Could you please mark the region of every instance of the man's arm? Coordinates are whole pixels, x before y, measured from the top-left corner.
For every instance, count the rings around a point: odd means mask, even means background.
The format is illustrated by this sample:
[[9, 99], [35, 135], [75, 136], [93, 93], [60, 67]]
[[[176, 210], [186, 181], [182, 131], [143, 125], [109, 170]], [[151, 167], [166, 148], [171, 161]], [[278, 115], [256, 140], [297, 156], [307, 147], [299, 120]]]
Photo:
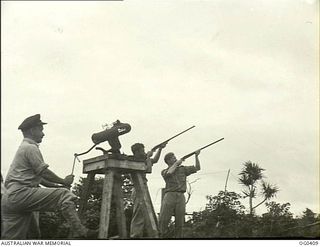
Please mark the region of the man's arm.
[[49, 169], [47, 164], [45, 164], [39, 148], [34, 145], [31, 145], [26, 149], [25, 154], [31, 165], [35, 173], [41, 175], [42, 177], [43, 178], [49, 182], [54, 183], [61, 184], [69, 187], [72, 183], [74, 178], [74, 175], [69, 175], [67, 176], [63, 179], [58, 176], [53, 172]]
[[188, 176], [197, 172], [201, 169], [200, 164], [199, 157], [198, 157], [200, 153], [200, 150], [199, 150], [195, 152], [195, 165], [191, 166], [185, 166], [185, 175]]
[[162, 149], [166, 146], [167, 143], [163, 143], [158, 149], [155, 156], [153, 157], [155, 158], [151, 158], [153, 154], [153, 151], [152, 150], [148, 152], [147, 151], [146, 158], [146, 165], [147, 167], [146, 172], [151, 173], [153, 164], [157, 163], [160, 157]]
[[53, 183], [43, 178], [42, 179], [40, 183], [43, 186], [49, 188], [70, 188], [70, 186], [68, 186], [56, 183]]
[[196, 151], [195, 156], [195, 167], [198, 172], [201, 168], [200, 165], [199, 157], [198, 157], [200, 153], [200, 149], [199, 151]]
[[54, 183], [61, 184], [66, 186], [70, 186], [73, 182], [74, 178], [74, 175], [69, 175], [67, 176], [63, 179], [58, 176], [53, 172], [50, 169], [46, 168], [46, 170], [45, 168], [41, 174], [42, 177], [49, 182]]
[[164, 143], [160, 145], [155, 155], [151, 160], [152, 164], [153, 164], [157, 163], [160, 157], [162, 149], [166, 147], [167, 143]]
[[179, 159], [181, 160], [177, 160], [173, 165], [169, 167], [167, 171], [167, 175], [170, 175], [174, 173], [178, 166], [180, 166], [182, 164], [183, 160]]

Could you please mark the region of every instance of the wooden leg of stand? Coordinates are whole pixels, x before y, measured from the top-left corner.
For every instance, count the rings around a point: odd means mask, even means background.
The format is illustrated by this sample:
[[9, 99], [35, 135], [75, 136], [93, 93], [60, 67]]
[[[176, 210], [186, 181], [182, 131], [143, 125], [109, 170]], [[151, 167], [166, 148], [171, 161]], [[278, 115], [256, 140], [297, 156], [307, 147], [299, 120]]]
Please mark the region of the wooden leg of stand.
[[140, 172], [132, 172], [132, 176], [134, 184], [134, 186], [137, 192], [137, 196], [141, 196], [143, 200], [142, 206], [144, 211], [145, 211], [145, 217], [147, 225], [146, 228], [147, 228], [148, 236], [154, 238], [158, 238], [159, 236], [158, 230], [157, 227], [156, 220], [154, 217], [152, 206], [152, 202], [150, 200], [146, 186], [144, 183], [142, 176]]
[[105, 172], [105, 176], [102, 195], [102, 201], [100, 215], [100, 220], [99, 235], [98, 239], [106, 239], [108, 238], [108, 234], [110, 219], [110, 212], [111, 206], [112, 192], [114, 180], [114, 171], [110, 170], [106, 170]]
[[116, 214], [117, 222], [118, 232], [120, 239], [125, 239], [129, 236], [127, 236], [126, 219], [124, 211], [123, 195], [122, 190], [122, 183], [120, 175], [117, 174], [115, 177], [114, 186], [114, 193], [116, 205]]
[[157, 226], [158, 232], [159, 230], [159, 226], [157, 216], [154, 209], [151, 198], [150, 193], [147, 186], [145, 186], [147, 193], [149, 202], [150, 202], [151, 207], [152, 211], [155, 221], [155, 222]]
[[91, 187], [92, 184], [94, 180], [95, 174], [94, 172], [90, 172], [87, 176], [87, 178], [85, 182], [84, 188], [81, 197], [81, 199], [79, 207], [79, 217], [82, 219], [84, 216], [85, 211], [87, 207], [87, 202], [89, 195]]

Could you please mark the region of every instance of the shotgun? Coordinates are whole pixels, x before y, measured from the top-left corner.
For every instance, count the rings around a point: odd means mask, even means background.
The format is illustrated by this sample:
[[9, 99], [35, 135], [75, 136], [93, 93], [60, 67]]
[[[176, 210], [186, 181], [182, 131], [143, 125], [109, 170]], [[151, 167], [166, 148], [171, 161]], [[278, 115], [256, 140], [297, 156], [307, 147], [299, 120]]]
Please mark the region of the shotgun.
[[157, 149], [162, 145], [166, 143], [180, 135], [186, 132], [195, 127], [196, 126], [193, 126], [177, 134], [163, 142], [153, 147], [151, 150], [153, 152]]
[[194, 155], [197, 151], [202, 150], [214, 144], [223, 140], [225, 138], [222, 138], [209, 144], [200, 148], [201, 149], [197, 149], [197, 150], [186, 155], [181, 158], [181, 160], [184, 160]]

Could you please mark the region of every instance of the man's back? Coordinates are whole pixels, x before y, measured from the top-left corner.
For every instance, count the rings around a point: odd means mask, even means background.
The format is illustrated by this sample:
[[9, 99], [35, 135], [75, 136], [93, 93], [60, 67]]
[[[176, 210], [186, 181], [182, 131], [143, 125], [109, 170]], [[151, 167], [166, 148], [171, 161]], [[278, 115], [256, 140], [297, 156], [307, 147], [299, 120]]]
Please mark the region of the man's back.
[[44, 163], [43, 158], [36, 142], [28, 138], [24, 138], [16, 153], [7, 175], [5, 182], [5, 186], [9, 193], [10, 193], [22, 187], [37, 187], [41, 180], [40, 174], [44, 169], [48, 167], [48, 165]]

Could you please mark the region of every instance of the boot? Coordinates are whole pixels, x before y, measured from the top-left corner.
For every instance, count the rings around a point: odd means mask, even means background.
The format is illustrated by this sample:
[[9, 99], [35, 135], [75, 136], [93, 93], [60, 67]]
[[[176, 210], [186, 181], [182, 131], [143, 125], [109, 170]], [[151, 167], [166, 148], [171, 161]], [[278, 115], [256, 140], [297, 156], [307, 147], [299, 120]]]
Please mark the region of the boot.
[[90, 230], [85, 227], [81, 222], [76, 211], [75, 206], [74, 204], [69, 204], [62, 209], [62, 214], [64, 217], [68, 222], [71, 228], [72, 234], [74, 238], [84, 238], [97, 239], [98, 235], [98, 231], [96, 230]]

